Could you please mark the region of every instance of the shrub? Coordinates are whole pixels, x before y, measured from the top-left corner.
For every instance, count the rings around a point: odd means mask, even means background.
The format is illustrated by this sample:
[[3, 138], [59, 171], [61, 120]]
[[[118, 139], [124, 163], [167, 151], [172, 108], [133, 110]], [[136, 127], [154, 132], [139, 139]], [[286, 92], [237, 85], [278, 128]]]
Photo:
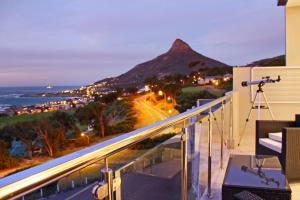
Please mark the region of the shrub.
[[18, 166], [18, 163], [16, 158], [10, 156], [8, 151], [6, 143], [4, 141], [0, 140], [0, 169], [5, 169], [14, 167]]
[[181, 93], [175, 97], [177, 104], [175, 107], [181, 113], [186, 111], [186, 110], [191, 108], [197, 104], [197, 99], [213, 99], [217, 98], [217, 96], [205, 90], [201, 91], [192, 93]]

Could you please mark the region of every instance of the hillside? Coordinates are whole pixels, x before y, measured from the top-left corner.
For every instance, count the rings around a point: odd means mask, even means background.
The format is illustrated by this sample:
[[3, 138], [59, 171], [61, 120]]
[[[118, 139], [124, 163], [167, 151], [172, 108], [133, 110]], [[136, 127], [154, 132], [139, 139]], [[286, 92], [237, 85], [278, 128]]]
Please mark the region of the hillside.
[[248, 67], [261, 66], [285, 66], [285, 55], [281, 55], [279, 56], [278, 56], [270, 58], [260, 60], [253, 62], [252, 63], [247, 65]]
[[192, 49], [189, 45], [180, 39], [176, 39], [173, 43], [170, 49], [165, 53], [151, 60], [137, 65], [127, 72], [119, 76], [112, 80], [114, 85], [137, 85], [142, 84], [145, 79], [152, 76], [156, 76], [160, 78], [168, 75], [181, 74], [187, 75], [201, 68], [222, 67], [231, 67], [223, 63], [200, 54]]

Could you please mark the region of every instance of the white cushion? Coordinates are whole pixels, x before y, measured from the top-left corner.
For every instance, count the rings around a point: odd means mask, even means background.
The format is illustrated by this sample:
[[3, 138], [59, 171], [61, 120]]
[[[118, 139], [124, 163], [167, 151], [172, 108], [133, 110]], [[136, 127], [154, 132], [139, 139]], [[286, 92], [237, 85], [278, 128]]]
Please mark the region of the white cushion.
[[274, 133], [269, 133], [269, 138], [279, 142], [282, 142], [282, 132], [278, 132]]
[[260, 138], [259, 140], [259, 144], [260, 144], [270, 149], [279, 153], [281, 153], [282, 145], [283, 144], [279, 142], [268, 138]]

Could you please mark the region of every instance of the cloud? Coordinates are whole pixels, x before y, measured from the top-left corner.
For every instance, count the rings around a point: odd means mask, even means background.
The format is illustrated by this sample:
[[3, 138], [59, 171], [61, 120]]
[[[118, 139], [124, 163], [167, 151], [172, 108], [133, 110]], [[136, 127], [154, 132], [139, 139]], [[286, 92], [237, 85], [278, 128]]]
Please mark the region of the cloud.
[[[192, 0], [188, 1], [176, 0], [156, 0], [148, 1], [132, 0], [128, 1], [120, 0], [47, 0], [43, 1], [37, 0], [20, 1], [16, 0], [1, 0], [0, 5], [0, 80], [0, 85], [19, 84], [21, 80], [27, 84], [44, 84], [44, 81], [36, 77], [43, 77], [61, 84], [80, 83], [86, 83], [98, 80], [107, 76], [114, 76], [122, 73], [139, 63], [151, 59], [164, 52], [169, 48], [174, 39], [181, 38], [185, 40], [198, 52], [208, 56], [230, 64], [244, 64], [254, 59], [267, 57], [284, 52], [284, 14], [283, 9], [279, 8], [273, 0], [264, 0], [238, 1], [234, 0], [206, 1]], [[62, 76], [71, 70], [72, 76]]]

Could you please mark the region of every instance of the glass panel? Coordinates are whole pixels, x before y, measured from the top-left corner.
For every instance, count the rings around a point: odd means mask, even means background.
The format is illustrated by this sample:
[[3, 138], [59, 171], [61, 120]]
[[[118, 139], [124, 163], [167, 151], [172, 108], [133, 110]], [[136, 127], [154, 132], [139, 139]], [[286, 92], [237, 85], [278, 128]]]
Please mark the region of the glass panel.
[[119, 164], [119, 168], [114, 170], [115, 177], [121, 177], [121, 186], [115, 193], [117, 200], [122, 199], [122, 200], [141, 199], [146, 200], [150, 199], [163, 200], [172, 200], [181, 199], [181, 141], [180, 143], [181, 135], [181, 125], [166, 131], [164, 131], [149, 139], [141, 142], [125, 150], [114, 155], [109, 158], [109, 166]]
[[203, 112], [199, 117], [199, 121], [196, 125], [196, 133], [198, 141], [200, 148], [199, 153], [200, 157], [199, 172], [199, 189], [198, 196], [202, 197], [204, 194], [207, 188], [208, 172], [208, 164], [207, 166], [208, 160], [208, 129], [209, 125], [208, 120], [208, 112]]
[[190, 120], [192, 124], [187, 128], [188, 139], [187, 143], [188, 147], [188, 199], [199, 199], [200, 195], [199, 179], [200, 167], [200, 134], [196, 132], [198, 127], [197, 127], [196, 123], [198, 120], [196, 117], [191, 119]]
[[99, 161], [82, 169], [62, 178], [57, 181], [53, 183], [43, 187], [29, 194], [28, 194], [21, 198], [26, 200], [43, 199], [41, 198], [57, 200], [64, 199], [83, 199], [90, 200], [94, 199], [92, 193], [93, 186], [95, 186], [97, 182], [102, 180], [103, 178], [101, 175], [100, 171], [104, 166], [104, 161]]

